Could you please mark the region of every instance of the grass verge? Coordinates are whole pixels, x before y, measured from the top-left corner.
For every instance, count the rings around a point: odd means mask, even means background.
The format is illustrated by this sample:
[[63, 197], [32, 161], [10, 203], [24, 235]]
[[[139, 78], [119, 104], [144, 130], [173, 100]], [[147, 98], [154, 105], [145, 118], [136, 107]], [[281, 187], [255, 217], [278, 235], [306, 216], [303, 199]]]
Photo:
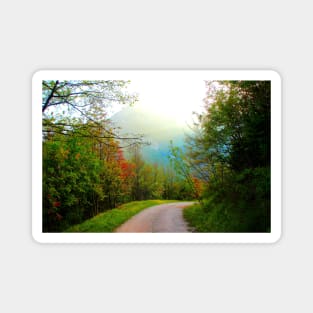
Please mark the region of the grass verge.
[[194, 205], [186, 207], [183, 212], [184, 219], [186, 220], [190, 228], [193, 229], [193, 232], [208, 232], [208, 228], [209, 228], [207, 224], [208, 216], [206, 212], [205, 212], [200, 204], [194, 204]]
[[175, 202], [179, 202], [175, 200], [146, 200], [144, 201], [137, 201], [131, 202], [124, 204], [117, 208], [101, 213], [94, 217], [81, 223], [70, 227], [64, 232], [113, 232], [115, 228], [116, 228], [132, 217], [132, 216], [149, 207], [161, 204]]
[[253, 216], [253, 212], [242, 217], [240, 213], [231, 210], [231, 208], [228, 208], [221, 205], [220, 206], [216, 205], [214, 208], [209, 210], [199, 204], [195, 204], [184, 209], [183, 215], [188, 224], [189, 228], [194, 232], [205, 233], [239, 233], [246, 232], [244, 233], [259, 232], [270, 232], [270, 228], [264, 228], [259, 231], [259, 228], [255, 228], [255, 221], [259, 222], [260, 219], [262, 221], [267, 219], [261, 217], [258, 219]]

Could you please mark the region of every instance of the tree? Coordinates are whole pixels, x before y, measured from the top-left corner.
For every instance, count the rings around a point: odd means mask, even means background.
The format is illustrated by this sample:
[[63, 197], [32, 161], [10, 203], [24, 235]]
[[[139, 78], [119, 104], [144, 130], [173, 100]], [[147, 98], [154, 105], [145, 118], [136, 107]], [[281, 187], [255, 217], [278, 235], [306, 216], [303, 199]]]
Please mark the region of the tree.
[[134, 168], [135, 170], [135, 165], [127, 160], [125, 159], [124, 154], [122, 149], [119, 149], [117, 153], [117, 161], [119, 169], [119, 177], [121, 182], [121, 186], [120, 201], [123, 203], [131, 200], [132, 184], [133, 179], [135, 175]]
[[204, 206], [209, 215], [215, 218], [210, 222], [213, 230], [222, 231], [237, 231], [262, 232], [270, 230], [270, 105], [271, 101], [270, 94], [271, 87], [269, 81], [208, 81], [206, 84], [208, 91], [205, 101], [206, 105], [206, 112], [198, 117], [198, 122], [195, 126], [196, 132], [187, 141], [187, 153], [192, 171], [204, 180], [206, 184], [204, 195], [205, 200]]
[[195, 178], [192, 173], [192, 169], [188, 159], [186, 157], [181, 148], [174, 146], [172, 142], [170, 142], [170, 156], [169, 154], [170, 163], [173, 168], [178, 175], [177, 176], [176, 181], [180, 182], [181, 186], [179, 199], [196, 199], [201, 200], [200, 187], [200, 179]]
[[91, 116], [92, 114], [91, 110], [96, 107], [99, 111], [99, 108], [106, 108], [113, 104], [130, 104], [136, 101], [136, 95], [131, 95], [124, 92], [123, 91], [128, 82], [120, 80], [107, 81], [101, 80], [78, 80], [74, 81], [68, 80], [44, 80], [42, 84], [43, 101], [42, 102], [42, 113], [46, 112], [51, 107], [56, 107], [65, 106], [69, 111], [74, 110], [78, 112], [87, 118]]
[[[44, 80], [42, 84], [42, 95], [43, 131], [45, 135], [48, 132], [57, 132], [65, 135], [69, 132], [73, 132], [72, 121], [79, 121], [81, 125], [80, 128], [74, 128], [77, 136], [82, 135], [80, 131], [84, 129], [84, 136], [96, 137], [100, 140], [105, 139], [115, 139], [123, 142], [126, 146], [135, 142], [142, 142], [142, 136], [138, 135], [132, 136], [121, 136], [116, 129], [113, 128], [108, 118], [108, 110], [114, 106], [131, 105], [137, 100], [137, 94], [128, 94], [125, 90], [129, 82], [120, 80], [109, 81], [99, 80]], [[102, 132], [95, 136], [95, 128]]]
[[103, 211], [114, 207], [121, 201], [129, 198], [129, 191], [126, 187], [132, 177], [133, 168], [123, 158], [121, 150], [121, 144], [126, 146], [139, 145], [142, 141], [142, 136], [120, 136], [118, 131], [113, 126], [108, 117], [108, 112], [112, 106], [127, 104], [131, 105], [136, 99], [136, 95], [131, 95], [125, 92], [127, 81], [73, 81], [49, 80], [43, 82], [42, 88], [43, 140], [43, 231], [61, 231], [73, 224], [78, 223]]
[[131, 186], [132, 184], [132, 199], [135, 200], [142, 200], [144, 199], [143, 190], [143, 178], [142, 173], [145, 163], [143, 159], [139, 144], [133, 144], [129, 149], [130, 157], [130, 161], [134, 166], [134, 174], [133, 176]]
[[100, 182], [101, 163], [97, 155], [93, 150], [93, 143], [89, 138], [85, 138], [72, 136], [67, 136], [65, 141], [63, 135], [55, 134], [50, 139], [43, 142], [43, 231], [60, 231], [73, 224], [77, 223], [96, 214], [98, 209], [98, 201], [104, 197]]

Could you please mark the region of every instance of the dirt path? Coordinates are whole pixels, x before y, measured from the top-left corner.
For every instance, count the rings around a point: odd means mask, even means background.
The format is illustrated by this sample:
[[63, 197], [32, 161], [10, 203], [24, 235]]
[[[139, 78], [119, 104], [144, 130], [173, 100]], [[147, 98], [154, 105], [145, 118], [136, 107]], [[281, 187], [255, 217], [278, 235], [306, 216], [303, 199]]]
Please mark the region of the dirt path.
[[172, 203], [159, 205], [148, 208], [142, 211], [117, 228], [114, 232], [150, 232], [155, 233], [162, 232], [166, 233], [181, 232], [189, 232], [187, 224], [183, 219], [182, 210], [185, 207], [193, 204], [193, 202], [178, 202], [176, 203]]

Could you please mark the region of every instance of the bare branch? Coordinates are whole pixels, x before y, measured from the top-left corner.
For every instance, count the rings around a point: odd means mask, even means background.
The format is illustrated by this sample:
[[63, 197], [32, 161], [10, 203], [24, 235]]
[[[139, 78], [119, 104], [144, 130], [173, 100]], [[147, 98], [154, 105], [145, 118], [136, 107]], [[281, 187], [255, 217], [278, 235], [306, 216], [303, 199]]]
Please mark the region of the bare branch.
[[58, 80], [57, 80], [53, 88], [52, 89], [50, 94], [46, 100], [43, 106], [42, 111], [43, 113], [49, 105], [49, 103], [52, 98], [53, 97], [56, 90], [57, 86], [59, 82]]

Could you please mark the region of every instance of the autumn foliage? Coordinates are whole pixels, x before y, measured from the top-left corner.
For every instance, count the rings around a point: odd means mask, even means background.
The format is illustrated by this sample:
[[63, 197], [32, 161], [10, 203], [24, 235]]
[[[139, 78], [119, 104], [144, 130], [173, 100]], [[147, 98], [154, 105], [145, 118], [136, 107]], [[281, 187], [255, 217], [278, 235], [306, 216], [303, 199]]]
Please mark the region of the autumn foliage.
[[[124, 203], [135, 200], [160, 199], [193, 199], [201, 193], [201, 183], [194, 177], [195, 193], [190, 186], [173, 168], [147, 162], [143, 157], [141, 152], [142, 144], [140, 137], [122, 138], [107, 117], [106, 108], [113, 103], [132, 103], [135, 98], [122, 92], [127, 82], [119, 81], [52, 81], [43, 81], [42, 125], [43, 129], [42, 139], [43, 151], [43, 232], [59, 232], [105, 211], [110, 210]], [[123, 147], [125, 140], [127, 148]]]

